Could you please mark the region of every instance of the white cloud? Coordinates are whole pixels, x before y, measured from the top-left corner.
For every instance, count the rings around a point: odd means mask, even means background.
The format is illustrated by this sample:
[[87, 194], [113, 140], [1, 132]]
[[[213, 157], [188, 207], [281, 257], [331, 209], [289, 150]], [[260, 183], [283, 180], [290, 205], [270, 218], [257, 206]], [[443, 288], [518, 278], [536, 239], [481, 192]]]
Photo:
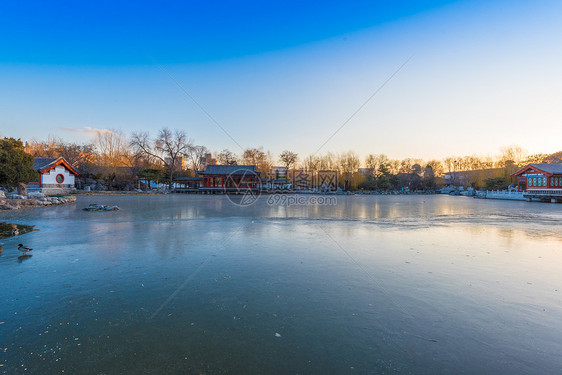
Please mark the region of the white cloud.
[[77, 128], [79, 129], [73, 128], [63, 127], [59, 128], [62, 130], [89, 135], [92, 136], [96, 136], [99, 134], [105, 134], [109, 133], [110, 134], [115, 133], [111, 130], [107, 129], [102, 129], [94, 128], [89, 126], [85, 126], [82, 128]]

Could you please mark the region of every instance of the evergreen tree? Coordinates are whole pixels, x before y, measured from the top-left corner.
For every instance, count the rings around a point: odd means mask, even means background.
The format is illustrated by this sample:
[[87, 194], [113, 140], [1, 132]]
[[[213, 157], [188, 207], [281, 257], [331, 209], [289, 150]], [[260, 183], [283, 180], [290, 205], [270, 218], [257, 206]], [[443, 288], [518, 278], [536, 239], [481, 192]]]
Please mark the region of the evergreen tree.
[[8, 188], [13, 188], [19, 183], [29, 183], [29, 182], [37, 179], [37, 173], [33, 168], [34, 157], [24, 151], [24, 146], [21, 140], [12, 138], [3, 138], [0, 142], [0, 186], [4, 186]]
[[385, 164], [384, 164], [380, 166], [379, 171], [379, 175], [376, 180], [376, 185], [378, 189], [385, 190], [385, 191], [390, 189], [392, 184], [392, 176], [387, 165]]
[[431, 165], [429, 163], [425, 168], [423, 175], [423, 181], [425, 188], [427, 188], [431, 189], [435, 187], [435, 174], [433, 169]]

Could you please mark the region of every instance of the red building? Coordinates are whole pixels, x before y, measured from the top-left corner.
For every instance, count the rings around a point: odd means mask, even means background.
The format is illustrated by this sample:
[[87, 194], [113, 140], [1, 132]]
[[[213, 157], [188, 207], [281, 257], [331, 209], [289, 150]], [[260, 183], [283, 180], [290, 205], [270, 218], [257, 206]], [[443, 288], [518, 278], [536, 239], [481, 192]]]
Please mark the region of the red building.
[[200, 190], [208, 192], [240, 192], [246, 190], [257, 190], [261, 188], [260, 179], [260, 172], [256, 172], [256, 165], [207, 165], [203, 171], [196, 172], [201, 178]]
[[530, 164], [510, 176], [512, 177], [518, 177], [518, 188], [524, 191], [524, 196], [529, 200], [534, 199], [549, 200], [553, 202], [562, 201], [562, 164]]

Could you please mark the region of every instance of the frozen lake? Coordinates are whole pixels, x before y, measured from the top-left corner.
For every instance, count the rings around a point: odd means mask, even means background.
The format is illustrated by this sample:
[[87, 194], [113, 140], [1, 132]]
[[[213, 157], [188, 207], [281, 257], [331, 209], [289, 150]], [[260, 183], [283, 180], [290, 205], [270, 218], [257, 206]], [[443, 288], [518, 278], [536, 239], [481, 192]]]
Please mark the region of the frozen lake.
[[[236, 207], [223, 196], [170, 195], [166, 196], [79, 196], [76, 205], [0, 212], [0, 221], [33, 225], [40, 231], [2, 241], [4, 250], [0, 257], [0, 373], [79, 374], [436, 374], [556, 374], [562, 365], [562, 205], [488, 200], [443, 196], [338, 196], [336, 206], [270, 206], [264, 197], [250, 207]], [[81, 212], [90, 203], [117, 205], [123, 209], [113, 212]], [[17, 247], [19, 241], [33, 248], [33, 257], [19, 263]]]

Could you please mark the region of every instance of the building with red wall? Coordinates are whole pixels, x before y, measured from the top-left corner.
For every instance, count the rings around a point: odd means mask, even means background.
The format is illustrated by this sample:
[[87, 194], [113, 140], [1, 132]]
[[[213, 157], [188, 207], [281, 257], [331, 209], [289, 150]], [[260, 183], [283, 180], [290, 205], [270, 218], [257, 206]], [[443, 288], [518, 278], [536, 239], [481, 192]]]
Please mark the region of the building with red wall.
[[517, 177], [518, 181], [518, 188], [524, 192], [524, 196], [529, 200], [534, 199], [549, 200], [555, 202], [562, 201], [562, 164], [529, 164], [511, 175], [511, 177]]

